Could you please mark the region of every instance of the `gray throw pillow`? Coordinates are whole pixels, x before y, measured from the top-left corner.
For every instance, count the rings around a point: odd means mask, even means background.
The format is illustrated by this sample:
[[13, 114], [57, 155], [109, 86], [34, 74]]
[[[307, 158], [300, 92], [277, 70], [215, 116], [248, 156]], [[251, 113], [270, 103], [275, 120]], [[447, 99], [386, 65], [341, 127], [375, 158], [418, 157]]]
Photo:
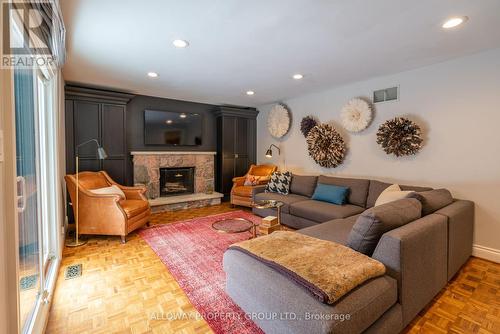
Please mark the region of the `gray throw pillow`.
[[383, 234], [394, 229], [407, 224], [421, 217], [422, 205], [417, 199], [411, 198], [405, 198], [368, 209], [363, 212], [357, 219], [350, 232], [348, 239], [347, 245], [351, 248], [366, 255], [371, 256]]
[[452, 203], [453, 202], [453, 198], [449, 190], [445, 189], [436, 189], [434, 190], [426, 191], [417, 193], [413, 193], [408, 196], [408, 198], [414, 198], [420, 201], [422, 205], [422, 215], [425, 216], [430, 214]]

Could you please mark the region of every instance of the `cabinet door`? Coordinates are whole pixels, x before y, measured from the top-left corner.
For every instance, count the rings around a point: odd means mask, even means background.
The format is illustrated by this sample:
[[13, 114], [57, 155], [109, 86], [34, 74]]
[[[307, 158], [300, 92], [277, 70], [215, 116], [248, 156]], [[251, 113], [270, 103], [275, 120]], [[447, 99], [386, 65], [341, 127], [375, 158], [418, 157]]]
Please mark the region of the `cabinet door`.
[[101, 168], [100, 160], [97, 159], [96, 146], [94, 143], [89, 143], [77, 149], [78, 145], [92, 139], [100, 139], [100, 104], [98, 103], [86, 101], [74, 101], [73, 118], [74, 144], [74, 152], [79, 154], [79, 171], [99, 171]]
[[237, 137], [235, 132], [236, 132], [237, 120], [235, 117], [225, 116], [222, 120], [222, 145], [223, 159], [230, 158], [234, 158], [235, 151], [235, 142]]
[[222, 161], [221, 172], [220, 170], [221, 178], [221, 192], [224, 194], [229, 194], [233, 185], [232, 180], [234, 176], [234, 171], [235, 159], [230, 157], [228, 158], [223, 158]]
[[236, 122], [235, 143], [235, 153], [239, 155], [243, 155], [247, 156], [248, 154], [248, 121], [250, 121], [246, 118], [237, 118], [235, 124]]
[[235, 141], [235, 176], [241, 176], [245, 175], [249, 168], [249, 142], [251, 141], [251, 137], [249, 140], [249, 119], [245, 118], [237, 118], [236, 124]]
[[112, 179], [121, 184], [126, 184], [126, 166], [127, 152], [125, 128], [126, 117], [125, 106], [121, 105], [106, 104], [102, 104], [101, 114], [102, 144], [108, 155], [107, 159], [102, 162], [102, 169], [106, 171], [111, 177]]
[[[99, 124], [100, 112], [100, 104], [98, 103], [86, 101], [74, 101], [73, 125], [74, 131], [74, 135], [75, 155], [76, 153], [76, 147], [81, 144], [91, 139], [100, 139], [100, 128]], [[78, 149], [79, 158], [92, 159], [96, 159], [96, 147], [92, 144], [87, 144]]]

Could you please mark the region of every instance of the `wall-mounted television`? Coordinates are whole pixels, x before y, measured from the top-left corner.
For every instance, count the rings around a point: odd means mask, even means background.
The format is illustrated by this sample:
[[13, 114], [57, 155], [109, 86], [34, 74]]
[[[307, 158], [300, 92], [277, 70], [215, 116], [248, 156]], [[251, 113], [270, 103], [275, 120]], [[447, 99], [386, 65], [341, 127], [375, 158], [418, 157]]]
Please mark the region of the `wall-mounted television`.
[[196, 113], [187, 113], [153, 110], [144, 110], [144, 131], [145, 145], [189, 146], [198, 146], [202, 144], [203, 115]]

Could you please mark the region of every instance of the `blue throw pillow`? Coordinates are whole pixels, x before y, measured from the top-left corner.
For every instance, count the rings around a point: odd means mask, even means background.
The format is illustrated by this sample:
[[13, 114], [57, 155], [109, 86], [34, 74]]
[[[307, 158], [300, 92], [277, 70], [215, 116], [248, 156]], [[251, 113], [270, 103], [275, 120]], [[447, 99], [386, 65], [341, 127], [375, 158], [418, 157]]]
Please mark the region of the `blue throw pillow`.
[[312, 197], [313, 200], [323, 201], [339, 205], [343, 205], [347, 202], [347, 198], [349, 191], [349, 187], [344, 187], [326, 184], [317, 183], [318, 184]]

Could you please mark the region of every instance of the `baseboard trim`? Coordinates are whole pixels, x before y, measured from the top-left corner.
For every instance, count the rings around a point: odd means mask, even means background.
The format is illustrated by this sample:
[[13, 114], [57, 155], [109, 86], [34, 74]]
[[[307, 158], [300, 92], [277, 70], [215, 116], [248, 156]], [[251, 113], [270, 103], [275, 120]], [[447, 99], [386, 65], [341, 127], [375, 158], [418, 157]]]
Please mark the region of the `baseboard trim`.
[[472, 255], [491, 261], [498, 263], [500, 263], [500, 250], [487, 247], [475, 244], [473, 247]]

